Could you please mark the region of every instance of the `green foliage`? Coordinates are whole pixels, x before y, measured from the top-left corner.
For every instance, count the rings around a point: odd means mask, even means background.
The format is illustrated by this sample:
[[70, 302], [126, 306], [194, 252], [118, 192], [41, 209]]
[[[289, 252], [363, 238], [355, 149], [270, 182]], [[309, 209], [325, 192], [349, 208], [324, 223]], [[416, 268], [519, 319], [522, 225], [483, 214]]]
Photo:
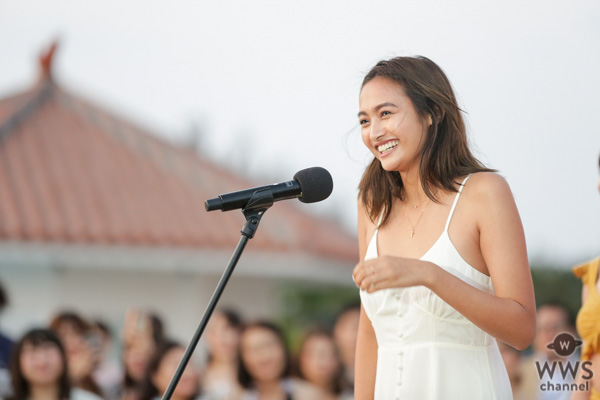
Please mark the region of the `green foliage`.
[[571, 270], [565, 270], [538, 266], [532, 268], [532, 277], [534, 286], [536, 303], [538, 307], [543, 304], [549, 302], [558, 302], [565, 305], [570, 311], [572, 318], [572, 322], [574, 325], [574, 320], [581, 306], [581, 290], [582, 288], [581, 281], [575, 277]]
[[292, 349], [297, 349], [304, 333], [312, 327], [319, 326], [331, 329], [339, 312], [346, 306], [350, 304], [359, 304], [360, 300], [358, 288], [352, 287], [328, 286], [320, 286], [301, 284], [289, 284], [283, 286], [278, 296], [281, 306], [277, 320], [279, 325], [285, 332]]

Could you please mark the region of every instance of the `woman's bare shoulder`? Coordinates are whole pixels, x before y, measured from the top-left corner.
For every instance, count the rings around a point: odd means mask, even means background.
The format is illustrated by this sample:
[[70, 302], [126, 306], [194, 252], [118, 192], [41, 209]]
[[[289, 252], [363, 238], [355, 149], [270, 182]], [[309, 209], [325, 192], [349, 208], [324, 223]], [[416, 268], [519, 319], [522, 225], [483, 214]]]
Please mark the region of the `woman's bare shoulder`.
[[360, 216], [360, 214], [362, 214], [366, 216], [368, 216], [368, 210], [367, 206], [363, 201], [362, 197], [360, 195], [357, 200], [357, 208]]
[[371, 218], [369, 214], [369, 210], [360, 197], [359, 197], [357, 201], [358, 221], [360, 226], [368, 231], [373, 230], [376, 224]]
[[498, 201], [504, 201], [508, 198], [512, 198], [513, 194], [507, 181], [504, 177], [497, 173], [493, 172], [479, 172], [471, 175], [471, 176], [465, 185], [464, 192], [481, 204], [489, 204], [490, 202], [494, 203]]
[[503, 176], [496, 172], [479, 172], [471, 174], [471, 175], [466, 185], [480, 189], [486, 190], [493, 189], [491, 190], [505, 189], [509, 188], [507, 180]]

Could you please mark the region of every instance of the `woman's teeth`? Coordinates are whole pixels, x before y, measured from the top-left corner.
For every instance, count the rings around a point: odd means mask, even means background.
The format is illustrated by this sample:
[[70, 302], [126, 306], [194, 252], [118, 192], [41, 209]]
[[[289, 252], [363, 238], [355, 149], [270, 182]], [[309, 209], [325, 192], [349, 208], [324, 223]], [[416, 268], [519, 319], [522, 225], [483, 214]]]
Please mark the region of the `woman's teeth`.
[[378, 151], [382, 153], [393, 148], [394, 147], [398, 145], [398, 140], [395, 140], [387, 142], [386, 143], [377, 147]]

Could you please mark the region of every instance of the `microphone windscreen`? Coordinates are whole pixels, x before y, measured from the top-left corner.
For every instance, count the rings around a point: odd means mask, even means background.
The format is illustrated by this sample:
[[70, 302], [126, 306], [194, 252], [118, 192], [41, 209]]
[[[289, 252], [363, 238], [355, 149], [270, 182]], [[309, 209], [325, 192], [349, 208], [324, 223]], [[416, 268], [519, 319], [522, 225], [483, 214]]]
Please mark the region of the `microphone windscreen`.
[[312, 167], [299, 171], [294, 175], [294, 179], [298, 181], [302, 191], [302, 196], [298, 198], [301, 202], [308, 203], [318, 202], [328, 198], [333, 189], [333, 183], [331, 175], [326, 169], [319, 167]]

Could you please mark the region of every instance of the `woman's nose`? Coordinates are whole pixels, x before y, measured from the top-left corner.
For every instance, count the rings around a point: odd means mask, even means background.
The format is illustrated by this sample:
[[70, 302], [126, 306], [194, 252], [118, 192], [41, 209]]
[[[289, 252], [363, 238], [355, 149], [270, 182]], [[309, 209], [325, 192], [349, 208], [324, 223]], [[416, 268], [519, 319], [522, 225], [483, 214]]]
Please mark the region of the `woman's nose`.
[[370, 135], [371, 140], [376, 141], [378, 140], [385, 135], [385, 130], [383, 124], [382, 124], [375, 119], [374, 119], [371, 124], [371, 128]]

